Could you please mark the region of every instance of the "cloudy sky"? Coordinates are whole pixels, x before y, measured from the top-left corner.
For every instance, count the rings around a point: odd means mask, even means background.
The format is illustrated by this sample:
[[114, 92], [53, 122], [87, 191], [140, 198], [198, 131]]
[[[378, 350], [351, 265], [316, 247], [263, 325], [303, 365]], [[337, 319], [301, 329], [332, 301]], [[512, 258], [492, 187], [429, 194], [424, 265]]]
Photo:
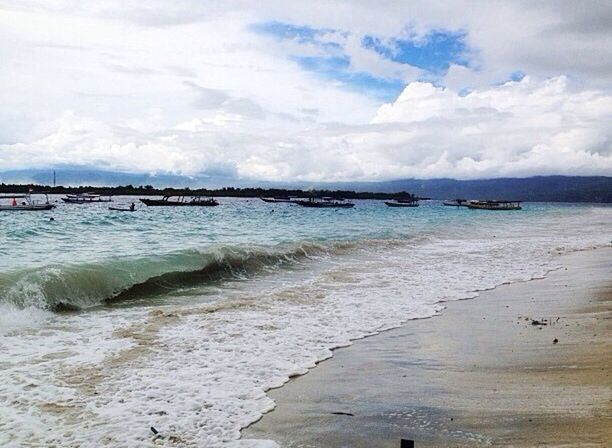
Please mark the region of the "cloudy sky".
[[0, 0], [0, 170], [75, 165], [131, 172], [220, 175], [245, 179], [288, 180], [379, 180], [410, 177], [474, 178], [544, 174], [612, 174], [612, 3], [608, 1], [460, 1], [426, 2], [370, 0], [292, 2], [288, 1], [121, 0], [117, 1]]

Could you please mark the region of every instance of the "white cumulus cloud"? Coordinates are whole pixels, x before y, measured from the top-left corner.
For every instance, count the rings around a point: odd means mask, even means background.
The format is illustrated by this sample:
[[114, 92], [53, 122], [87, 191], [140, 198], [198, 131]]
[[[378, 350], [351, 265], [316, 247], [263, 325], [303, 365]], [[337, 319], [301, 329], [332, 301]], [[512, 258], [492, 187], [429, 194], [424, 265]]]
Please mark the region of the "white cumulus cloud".
[[20, 160], [41, 164], [91, 163], [122, 170], [159, 171], [189, 174], [221, 169], [245, 178], [295, 180], [328, 180], [385, 179], [401, 177], [451, 177], [466, 178], [485, 177], [493, 173], [506, 176], [524, 176], [536, 174], [609, 174], [612, 170], [612, 153], [610, 119], [612, 115], [612, 96], [596, 90], [575, 90], [564, 76], [537, 82], [526, 76], [521, 80], [481, 89], [462, 95], [449, 89], [422, 82], [410, 83], [394, 103], [382, 105], [369, 124], [346, 125], [330, 123], [305, 126], [283, 117], [276, 118], [275, 125], [268, 127], [254, 126], [241, 115], [220, 113], [184, 122], [162, 132], [122, 133], [102, 123], [80, 118], [69, 112], [64, 114], [55, 132], [29, 144], [0, 145], [0, 161], [8, 165], [18, 165]]
[[[126, 0], [99, 2], [0, 0], [0, 104], [0, 170], [70, 164], [116, 170], [192, 174], [215, 171], [242, 178], [277, 180], [358, 180], [409, 177], [456, 177], [465, 178], [546, 174], [612, 174], [610, 123], [612, 119], [612, 61], [611, 30], [612, 8], [608, 2], [591, 2], [588, 8], [579, 2], [476, 2], [347, 1], [306, 3], [269, 0], [254, 3], [237, 0], [215, 4], [193, 0], [138, 2]], [[467, 66], [450, 63], [449, 70], [433, 75], [411, 64], [394, 61], [361, 44], [367, 35], [388, 43], [397, 38], [421, 43], [432, 32], [443, 30], [464, 35]], [[253, 30], [254, 24], [283, 23], [318, 31], [322, 46], [307, 39], [277, 39]], [[346, 62], [346, 80], [300, 66], [299, 57], [336, 57]], [[398, 82], [398, 97], [386, 104], [368, 89], [368, 79]], [[511, 72], [527, 73], [523, 80], [507, 82]], [[362, 74], [364, 82], [350, 85], [350, 76]]]

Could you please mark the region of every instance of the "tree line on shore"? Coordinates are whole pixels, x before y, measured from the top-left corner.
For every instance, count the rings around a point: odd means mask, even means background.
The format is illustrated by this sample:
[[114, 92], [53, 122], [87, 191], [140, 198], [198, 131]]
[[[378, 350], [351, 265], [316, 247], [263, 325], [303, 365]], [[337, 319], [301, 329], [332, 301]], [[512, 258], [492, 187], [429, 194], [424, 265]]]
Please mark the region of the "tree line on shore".
[[0, 186], [0, 193], [14, 193], [41, 192], [51, 194], [76, 194], [90, 192], [94, 192], [101, 195], [119, 195], [134, 196], [141, 195], [145, 196], [168, 195], [232, 197], [252, 198], [261, 197], [286, 197], [309, 198], [330, 197], [336, 199], [376, 199], [380, 200], [397, 199], [416, 199], [415, 195], [405, 191], [393, 193], [367, 192], [358, 192], [350, 190], [320, 190], [314, 189], [310, 190], [269, 188], [245, 188], [225, 187], [217, 189], [202, 188], [198, 189], [182, 188], [165, 188], [161, 189], [155, 188], [151, 185], [139, 186], [128, 185], [122, 186], [106, 186], [102, 187], [86, 186], [54, 186], [31, 184], [2, 184]]

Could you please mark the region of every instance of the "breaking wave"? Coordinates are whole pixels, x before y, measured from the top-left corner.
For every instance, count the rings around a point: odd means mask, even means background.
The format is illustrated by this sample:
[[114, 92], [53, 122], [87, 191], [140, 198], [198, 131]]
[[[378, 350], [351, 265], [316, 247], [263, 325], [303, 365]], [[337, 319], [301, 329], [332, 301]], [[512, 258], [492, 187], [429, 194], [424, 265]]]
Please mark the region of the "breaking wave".
[[269, 247], [257, 246], [246, 247], [226, 246], [212, 247], [201, 250], [191, 249], [158, 256], [127, 259], [115, 259], [97, 263], [69, 265], [50, 265], [38, 268], [0, 274], [0, 303], [8, 304], [18, 308], [36, 308], [53, 311], [76, 310], [98, 306], [106, 303], [147, 297], [191, 287], [229, 280], [242, 279], [295, 263], [305, 259], [345, 250], [348, 243], [327, 246], [309, 242], [294, 245]]

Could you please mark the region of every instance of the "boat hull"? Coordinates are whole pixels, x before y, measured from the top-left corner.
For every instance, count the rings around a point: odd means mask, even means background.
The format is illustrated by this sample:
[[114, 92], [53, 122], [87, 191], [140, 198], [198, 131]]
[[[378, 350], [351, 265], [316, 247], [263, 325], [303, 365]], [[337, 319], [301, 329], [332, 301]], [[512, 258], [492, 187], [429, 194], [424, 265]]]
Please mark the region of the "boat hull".
[[135, 209], [123, 208], [113, 207], [109, 207], [108, 209], [112, 211], [130, 212], [133, 212], [137, 210]]
[[407, 203], [389, 202], [385, 201], [385, 204], [390, 207], [410, 207], [415, 208], [413, 207], [417, 207], [420, 205], [417, 203]]
[[66, 203], [73, 204], [82, 204], [103, 203], [107, 203], [112, 202], [112, 199], [101, 199], [89, 200], [85, 199], [65, 198], [61, 198], [62, 201]]
[[484, 210], [497, 211], [505, 211], [522, 210], [522, 206], [511, 207], [507, 207], [491, 206], [475, 204], [469, 204], [466, 206], [470, 209]]
[[27, 205], [5, 206], [0, 206], [0, 211], [39, 211], [50, 210], [56, 207], [52, 204], [41, 204], [39, 205]]
[[261, 200], [267, 203], [293, 203], [294, 201], [290, 199], [281, 199], [267, 198], [263, 198], [262, 196]]
[[310, 201], [295, 201], [295, 203], [301, 206], [309, 208], [352, 208], [356, 204], [350, 203], [326, 203]]
[[177, 207], [186, 206], [194, 206], [205, 207], [218, 206], [219, 204], [216, 200], [206, 201], [187, 201], [189, 202], [181, 201], [175, 201], [152, 199], [140, 199], [141, 202], [148, 206], [173, 206]]

